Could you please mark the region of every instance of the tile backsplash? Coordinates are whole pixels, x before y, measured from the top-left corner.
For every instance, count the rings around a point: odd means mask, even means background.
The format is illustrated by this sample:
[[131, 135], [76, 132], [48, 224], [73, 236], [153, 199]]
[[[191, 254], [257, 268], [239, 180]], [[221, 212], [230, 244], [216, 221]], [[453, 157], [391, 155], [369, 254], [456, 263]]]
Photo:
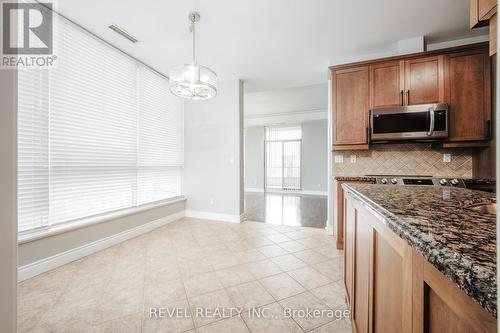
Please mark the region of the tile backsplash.
[[[369, 151], [341, 151], [333, 152], [333, 155], [343, 155], [343, 163], [333, 163], [333, 174], [347, 176], [376, 175], [413, 175], [441, 177], [472, 178], [472, 151], [468, 149], [440, 150], [431, 149], [430, 144], [383, 144], [371, 146]], [[443, 153], [451, 153], [451, 162], [447, 163], [443, 163]], [[355, 163], [351, 163], [350, 155], [356, 155]]]

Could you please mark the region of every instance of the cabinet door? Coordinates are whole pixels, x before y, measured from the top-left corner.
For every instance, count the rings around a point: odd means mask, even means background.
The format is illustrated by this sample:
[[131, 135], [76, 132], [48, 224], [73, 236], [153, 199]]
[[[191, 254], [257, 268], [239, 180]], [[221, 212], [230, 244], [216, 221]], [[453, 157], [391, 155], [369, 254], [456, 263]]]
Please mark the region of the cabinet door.
[[497, 0], [478, 0], [478, 18], [480, 21], [490, 19], [496, 11], [497, 4]]
[[407, 105], [421, 104], [436, 103], [443, 102], [444, 98], [444, 56], [435, 56], [431, 57], [428, 57], [405, 60], [405, 95]]
[[334, 71], [332, 74], [332, 87], [333, 91], [332, 96], [333, 145], [359, 145], [368, 143], [368, 132], [367, 134], [369, 103], [369, 73], [368, 66], [360, 67]]
[[411, 320], [412, 314], [412, 261], [412, 251], [409, 245], [407, 244], [379, 221], [376, 217], [368, 213], [366, 220], [369, 224], [373, 225], [373, 245], [372, 250], [373, 254], [372, 297], [373, 301], [372, 312], [372, 322], [373, 332], [385, 332], [389, 333], [412, 332]]
[[370, 289], [371, 285], [371, 260], [372, 228], [366, 221], [365, 208], [361, 208], [356, 211], [354, 222], [354, 300], [352, 318], [355, 331], [359, 333], [366, 333], [371, 332], [370, 318], [371, 312], [371, 304], [370, 299], [371, 293]]
[[450, 54], [447, 59], [447, 72], [446, 93], [449, 106], [449, 136], [448, 141], [469, 141], [486, 140], [489, 135], [489, 131], [491, 115], [490, 88], [490, 62], [487, 49], [483, 50]]
[[356, 209], [354, 205], [354, 201], [352, 200], [343, 199], [344, 201], [343, 208], [345, 224], [344, 249], [344, 283], [346, 291], [346, 301], [352, 309], [353, 304], [352, 299], [353, 301], [353, 285], [354, 263], [354, 225], [356, 217]]
[[398, 61], [392, 61], [390, 62], [379, 63], [370, 66], [370, 108], [390, 107], [403, 105], [404, 73], [404, 62]]

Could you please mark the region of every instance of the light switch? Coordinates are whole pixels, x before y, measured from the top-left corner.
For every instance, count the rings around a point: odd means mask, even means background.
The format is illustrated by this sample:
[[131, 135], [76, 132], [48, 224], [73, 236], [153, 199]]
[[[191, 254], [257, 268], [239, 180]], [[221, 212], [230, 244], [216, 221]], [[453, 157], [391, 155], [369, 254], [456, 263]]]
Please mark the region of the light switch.
[[443, 162], [446, 163], [450, 163], [451, 161], [451, 154], [447, 153], [444, 153], [443, 156]]
[[335, 156], [334, 160], [336, 164], [340, 164], [344, 162], [343, 157], [343, 155], [335, 155]]
[[356, 163], [357, 157], [355, 154], [351, 154], [353, 155], [350, 155], [350, 162], [352, 163]]

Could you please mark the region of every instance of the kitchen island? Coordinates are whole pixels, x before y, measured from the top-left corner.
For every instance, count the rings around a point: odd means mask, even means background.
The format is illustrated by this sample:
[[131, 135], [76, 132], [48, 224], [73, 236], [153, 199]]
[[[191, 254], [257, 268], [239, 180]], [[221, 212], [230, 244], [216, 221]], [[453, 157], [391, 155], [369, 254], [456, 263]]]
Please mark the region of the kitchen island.
[[496, 330], [497, 305], [496, 300], [497, 287], [496, 280], [496, 221], [493, 215], [471, 209], [471, 207], [496, 202], [493, 194], [460, 188], [427, 186], [389, 186], [356, 183], [358, 184], [342, 184], [345, 192], [344, 213], [346, 226], [344, 244], [345, 253], [344, 278], [347, 294], [347, 300], [352, 310], [353, 324], [357, 332], [386, 331], [489, 331]]

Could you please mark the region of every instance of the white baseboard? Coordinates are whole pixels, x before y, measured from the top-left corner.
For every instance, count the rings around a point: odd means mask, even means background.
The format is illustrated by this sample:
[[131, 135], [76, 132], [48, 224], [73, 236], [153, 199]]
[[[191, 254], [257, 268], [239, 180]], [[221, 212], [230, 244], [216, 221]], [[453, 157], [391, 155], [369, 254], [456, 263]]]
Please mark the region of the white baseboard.
[[262, 188], [246, 188], [245, 187], [244, 192], [259, 193], [263, 193], [264, 191], [264, 189]]
[[245, 214], [238, 215], [234, 214], [226, 214], [207, 212], [200, 211], [186, 210], [185, 212], [185, 216], [187, 217], [201, 219], [220, 221], [226, 222], [237, 223], [243, 222], [245, 219]]
[[123, 231], [114, 235], [89, 243], [84, 245], [55, 255], [20, 267], [18, 269], [18, 281], [20, 282], [63, 265], [94, 253], [122, 242], [153, 230], [167, 224], [181, 219], [185, 216], [185, 212], [183, 211], [155, 220], [137, 227]]
[[327, 226], [325, 227], [325, 231], [327, 235], [332, 235], [333, 237], [334, 233], [334, 229], [333, 225], [329, 225], [327, 220]]

